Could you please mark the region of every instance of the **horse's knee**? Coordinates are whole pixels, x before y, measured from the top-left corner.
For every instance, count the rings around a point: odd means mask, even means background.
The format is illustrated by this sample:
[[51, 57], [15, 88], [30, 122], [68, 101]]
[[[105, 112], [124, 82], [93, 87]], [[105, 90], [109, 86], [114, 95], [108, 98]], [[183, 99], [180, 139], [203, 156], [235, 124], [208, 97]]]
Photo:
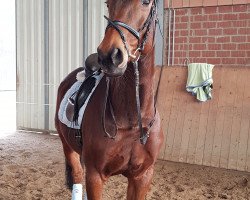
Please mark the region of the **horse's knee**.
[[104, 181], [102, 179], [100, 174], [96, 172], [92, 173], [94, 172], [88, 173], [90, 172], [86, 172], [86, 184], [93, 185], [98, 185], [102, 186]]

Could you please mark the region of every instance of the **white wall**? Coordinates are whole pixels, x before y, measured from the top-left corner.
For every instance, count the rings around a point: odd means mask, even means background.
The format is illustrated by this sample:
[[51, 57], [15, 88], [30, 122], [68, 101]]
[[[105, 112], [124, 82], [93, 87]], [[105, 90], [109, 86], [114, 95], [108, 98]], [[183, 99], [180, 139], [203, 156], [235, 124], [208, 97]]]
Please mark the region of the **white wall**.
[[0, 138], [6, 136], [10, 133], [14, 132], [16, 128], [16, 121], [15, 117], [16, 113], [16, 91], [15, 93], [16, 85], [16, 55], [15, 50], [16, 52], [15, 41], [16, 36], [15, 33], [15, 0], [0, 0], [0, 43], [0, 111], [1, 109], [0, 116]]
[[[60, 83], [65, 76], [74, 69], [83, 65], [84, 61], [84, 33], [87, 32], [88, 38], [86, 46], [87, 55], [96, 51], [98, 45], [103, 37], [106, 23], [103, 18], [105, 7], [104, 1], [96, 0], [88, 0], [88, 10], [87, 14], [85, 13], [84, 0], [16, 0], [17, 4], [17, 73], [18, 77], [17, 88], [17, 128], [49, 130], [55, 130], [54, 123], [55, 108], [57, 89]], [[84, 16], [87, 16], [88, 26], [84, 27]]]
[[0, 90], [15, 90], [16, 86], [16, 80], [15, 82], [16, 75], [15, 74], [16, 69], [15, 42], [15, 0], [0, 0], [0, 25], [1, 29], [0, 34]]

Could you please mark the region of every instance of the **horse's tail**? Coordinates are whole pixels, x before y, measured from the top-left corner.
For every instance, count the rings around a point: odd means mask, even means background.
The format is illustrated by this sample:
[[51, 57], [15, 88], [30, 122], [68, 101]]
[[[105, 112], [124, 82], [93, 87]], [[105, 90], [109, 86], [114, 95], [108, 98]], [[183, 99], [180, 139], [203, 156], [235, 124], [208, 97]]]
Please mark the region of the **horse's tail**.
[[66, 185], [68, 188], [68, 189], [72, 190], [73, 186], [73, 183], [72, 170], [71, 166], [68, 164], [67, 160], [65, 160], [65, 171]]

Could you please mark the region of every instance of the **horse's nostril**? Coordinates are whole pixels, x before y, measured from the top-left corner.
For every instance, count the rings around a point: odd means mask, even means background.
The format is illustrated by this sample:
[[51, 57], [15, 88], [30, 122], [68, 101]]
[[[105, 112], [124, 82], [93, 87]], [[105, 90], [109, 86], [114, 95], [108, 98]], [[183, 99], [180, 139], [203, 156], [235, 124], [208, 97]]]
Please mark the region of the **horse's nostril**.
[[116, 59], [118, 53], [118, 49], [117, 48], [113, 49], [113, 50], [111, 54], [111, 56], [112, 60]]
[[122, 51], [118, 48], [114, 48], [111, 53], [111, 59], [113, 64], [117, 66], [122, 63], [122, 59], [123, 59], [122, 55]]
[[104, 53], [101, 49], [98, 48], [97, 50], [98, 54], [98, 60], [99, 64], [106, 65], [104, 66], [111, 67], [116, 67], [120, 65], [122, 63], [123, 59], [122, 51], [118, 48], [112, 48], [108, 53]]

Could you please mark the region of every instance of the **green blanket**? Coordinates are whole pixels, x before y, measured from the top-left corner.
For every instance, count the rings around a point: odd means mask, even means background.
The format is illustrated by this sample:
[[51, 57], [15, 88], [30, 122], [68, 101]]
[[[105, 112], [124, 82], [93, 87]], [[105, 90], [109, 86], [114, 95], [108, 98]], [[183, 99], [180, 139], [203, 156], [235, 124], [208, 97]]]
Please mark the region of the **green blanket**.
[[209, 64], [205, 63], [192, 63], [188, 65], [188, 77], [187, 81], [186, 90], [194, 95], [195, 95], [198, 100], [203, 102], [208, 100], [212, 98], [212, 87], [213, 81], [212, 76], [212, 72], [214, 65]]

